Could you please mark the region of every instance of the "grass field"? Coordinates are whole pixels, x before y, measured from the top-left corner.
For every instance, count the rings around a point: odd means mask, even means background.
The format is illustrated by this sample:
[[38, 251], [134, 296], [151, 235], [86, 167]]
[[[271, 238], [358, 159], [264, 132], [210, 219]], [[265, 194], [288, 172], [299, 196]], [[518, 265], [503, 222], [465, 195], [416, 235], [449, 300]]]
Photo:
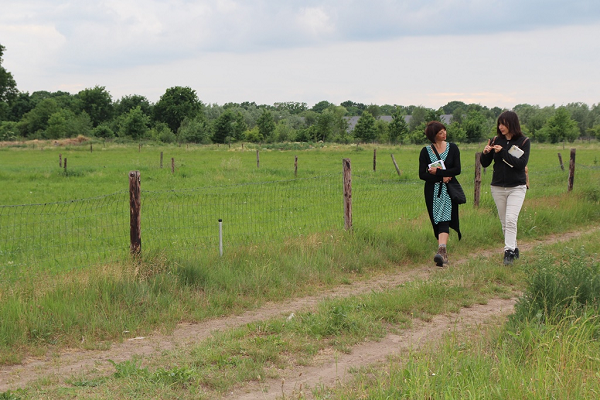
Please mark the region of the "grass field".
[[[429, 259], [436, 246], [422, 200], [422, 187], [416, 169], [420, 147], [330, 146], [293, 150], [259, 149], [260, 164], [257, 168], [256, 148], [116, 146], [95, 143], [91, 153], [88, 144], [66, 148], [40, 145], [0, 149], [0, 204], [0, 243], [11, 243], [19, 228], [37, 230], [36, 250], [42, 252], [50, 237], [56, 236], [57, 227], [50, 225], [20, 228], [20, 221], [33, 217], [29, 214], [16, 218], [12, 210], [35, 210], [34, 214], [55, 214], [54, 203], [83, 204], [77, 200], [116, 195], [118, 206], [105, 206], [111, 211], [99, 212], [103, 203], [91, 202], [90, 212], [77, 208], [51, 220], [64, 220], [66, 215], [82, 215], [73, 226], [93, 226], [97, 235], [110, 243], [92, 242], [94, 246], [104, 246], [108, 262], [81, 262], [76, 252], [88, 252], [75, 241], [61, 247], [62, 238], [54, 238], [58, 262], [51, 267], [37, 263], [17, 264], [0, 248], [0, 364], [18, 363], [27, 355], [43, 354], [50, 348], [81, 347], [93, 349], [124, 338], [123, 334], [144, 335], [155, 330], [170, 330], [180, 321], [199, 321], [256, 307], [268, 301], [278, 301], [354, 281]], [[530, 162], [531, 184], [520, 219], [519, 239], [532, 240], [554, 234], [597, 226], [600, 216], [600, 173], [597, 143], [576, 143], [576, 170], [574, 190], [567, 193], [568, 147], [546, 145], [534, 146]], [[274, 215], [285, 228], [265, 228], [269, 222], [240, 233], [245, 239], [227, 247], [223, 256], [200, 240], [202, 233], [195, 233], [196, 246], [162, 233], [152, 240], [144, 230], [142, 259], [132, 260], [128, 258], [128, 185], [127, 172], [139, 169], [142, 178], [143, 216], [152, 216], [173, 235], [186, 238], [191, 235], [185, 226], [205, 223], [192, 218], [210, 197], [221, 206], [209, 212], [213, 226], [222, 210], [238, 208], [252, 221]], [[473, 207], [472, 201], [475, 154], [481, 146], [465, 145], [461, 147], [463, 173], [460, 178], [471, 203], [461, 207], [461, 242], [452, 233], [449, 245], [451, 257], [464, 257], [485, 250], [502, 248], [501, 231], [489, 189], [490, 171], [483, 175], [481, 207]], [[457, 306], [525, 286], [526, 271], [507, 271], [490, 260], [483, 277], [466, 279], [474, 284], [438, 293], [431, 287], [409, 299], [379, 301], [422, 304], [427, 297], [453, 294]], [[343, 231], [341, 179], [342, 159], [351, 158], [353, 179], [354, 232]], [[325, 320], [320, 337], [336, 338], [342, 321]], [[306, 229], [299, 232], [297, 219], [288, 225], [287, 213], [297, 208]], [[278, 211], [282, 203], [289, 203], [289, 193], [298, 194], [299, 202]], [[452, 287], [465, 279], [454, 277], [443, 283], [442, 289]], [[68, 159], [68, 172], [58, 166], [59, 154]], [[393, 154], [403, 174], [398, 177], [389, 154]], [[561, 171], [556, 153], [561, 153], [567, 171]], [[298, 176], [294, 178], [294, 157], [298, 155]], [[170, 157], [175, 158], [176, 172], [171, 174]], [[36, 398], [36, 391], [24, 393], [22, 398]], [[445, 312], [432, 306], [425, 314]], [[377, 170], [373, 171], [374, 148], [377, 155]], [[354, 307], [351, 299], [337, 307]], [[196, 363], [185, 367], [197, 375]], [[159, 167], [161, 150], [164, 155], [164, 168]], [[3, 223], [10, 210], [11, 225]], [[324, 228], [311, 220], [329, 222]], [[185, 205], [192, 211], [174, 212]], [[108, 223], [113, 213], [121, 219]], [[69, 264], [69, 260], [78, 260], [79, 266]], [[117, 247], [119, 256], [110, 256]], [[288, 347], [291, 352], [305, 351]], [[119, 398], [103, 395], [95, 398]], [[175, 371], [186, 375], [186, 369]]]

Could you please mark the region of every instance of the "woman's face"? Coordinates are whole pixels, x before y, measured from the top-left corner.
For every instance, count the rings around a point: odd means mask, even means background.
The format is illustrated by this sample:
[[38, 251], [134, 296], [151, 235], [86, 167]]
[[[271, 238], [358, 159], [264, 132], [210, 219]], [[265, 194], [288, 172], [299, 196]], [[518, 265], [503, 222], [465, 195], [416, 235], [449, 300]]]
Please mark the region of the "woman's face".
[[498, 126], [498, 128], [503, 135], [505, 135], [509, 133], [509, 131], [508, 127], [501, 123]]
[[445, 141], [446, 139], [447, 133], [445, 129], [441, 129], [436, 135], [435, 140], [437, 142]]

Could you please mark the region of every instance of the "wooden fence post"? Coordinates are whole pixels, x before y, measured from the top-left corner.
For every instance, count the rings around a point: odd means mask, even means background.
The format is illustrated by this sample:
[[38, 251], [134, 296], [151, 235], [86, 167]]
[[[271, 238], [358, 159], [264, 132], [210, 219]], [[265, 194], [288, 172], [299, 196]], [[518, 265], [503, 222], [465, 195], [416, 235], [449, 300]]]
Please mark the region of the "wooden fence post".
[[161, 150], [160, 157], [160, 167], [162, 170], [163, 166], [163, 153]]
[[90, 142], [90, 151], [92, 154], [93, 150], [93, 146]]
[[560, 165], [562, 171], [564, 171], [564, 167], [561, 153], [558, 153], [558, 157]]
[[174, 158], [171, 158], [171, 164], [172, 174], [174, 174], [175, 170], [175, 163]]
[[351, 164], [350, 159], [343, 159], [343, 181], [344, 203], [344, 226], [346, 230], [351, 230], [352, 226], [352, 195], [351, 172]]
[[391, 154], [391, 157], [396, 170], [398, 175], [401, 176], [401, 171], [400, 171], [396, 161], [393, 154]]
[[575, 165], [575, 159], [576, 149], [572, 147], [570, 154], [569, 174], [568, 183], [568, 190], [569, 192], [573, 190], [574, 181]]
[[297, 176], [298, 164], [298, 158], [299, 157], [295, 156], [294, 169], [294, 174], [295, 178]]
[[139, 255], [141, 252], [141, 220], [140, 177], [140, 171], [130, 171], [129, 174], [130, 209], [130, 253], [134, 255]]
[[373, 171], [376, 172], [376, 149], [374, 149], [373, 154]]
[[62, 167], [62, 154], [59, 154], [59, 167], [63, 168]]
[[474, 193], [474, 206], [478, 208], [480, 203], [481, 183], [481, 160], [480, 162], [482, 152], [477, 152], [475, 155], [475, 170]]
[[65, 156], [64, 161], [64, 170], [66, 174], [67, 171], [67, 159]]
[[259, 151], [257, 148], [256, 153], [256, 158], [257, 164], [257, 168], [259, 168], [260, 162], [259, 155]]

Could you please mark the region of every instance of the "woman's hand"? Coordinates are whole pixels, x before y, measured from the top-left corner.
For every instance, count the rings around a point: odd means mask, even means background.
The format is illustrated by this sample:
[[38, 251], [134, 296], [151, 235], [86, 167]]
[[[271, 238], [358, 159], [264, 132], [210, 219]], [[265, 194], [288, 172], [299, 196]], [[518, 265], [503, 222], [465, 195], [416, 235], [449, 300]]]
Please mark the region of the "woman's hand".
[[441, 168], [439, 167], [432, 167], [428, 169], [428, 172], [433, 175], [436, 175], [437, 174], [437, 170]]
[[453, 177], [443, 177], [443, 183], [448, 183], [452, 178]]
[[490, 139], [488, 139], [488, 142], [484, 148], [483, 153], [486, 154], [493, 150], [496, 154], [497, 153], [502, 150], [502, 146], [500, 145], [495, 145], [491, 146], [490, 143]]

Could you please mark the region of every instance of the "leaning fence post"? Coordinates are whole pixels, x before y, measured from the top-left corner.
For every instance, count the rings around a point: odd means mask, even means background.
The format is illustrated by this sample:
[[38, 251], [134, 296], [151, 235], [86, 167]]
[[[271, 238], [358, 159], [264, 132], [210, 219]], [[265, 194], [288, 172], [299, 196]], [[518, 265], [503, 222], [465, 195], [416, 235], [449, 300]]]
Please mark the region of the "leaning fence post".
[[393, 154], [391, 154], [391, 157], [396, 170], [398, 175], [401, 176], [401, 171], [400, 171], [396, 161]]
[[475, 170], [474, 193], [474, 206], [478, 208], [480, 203], [481, 181], [481, 152], [477, 152], [475, 155]]
[[138, 255], [141, 253], [141, 206], [140, 171], [130, 171], [129, 174], [130, 209], [130, 250], [131, 254]]
[[560, 164], [561, 170], [564, 171], [564, 167], [561, 153], [558, 153], [558, 157]]
[[570, 154], [569, 174], [568, 183], [568, 190], [569, 192], [573, 190], [574, 181], [575, 161], [575, 157], [576, 149], [572, 147]]
[[344, 203], [344, 220], [345, 224], [344, 226], [346, 230], [351, 230], [352, 226], [352, 201], [351, 168], [351, 164], [350, 159], [343, 159], [343, 181]]

